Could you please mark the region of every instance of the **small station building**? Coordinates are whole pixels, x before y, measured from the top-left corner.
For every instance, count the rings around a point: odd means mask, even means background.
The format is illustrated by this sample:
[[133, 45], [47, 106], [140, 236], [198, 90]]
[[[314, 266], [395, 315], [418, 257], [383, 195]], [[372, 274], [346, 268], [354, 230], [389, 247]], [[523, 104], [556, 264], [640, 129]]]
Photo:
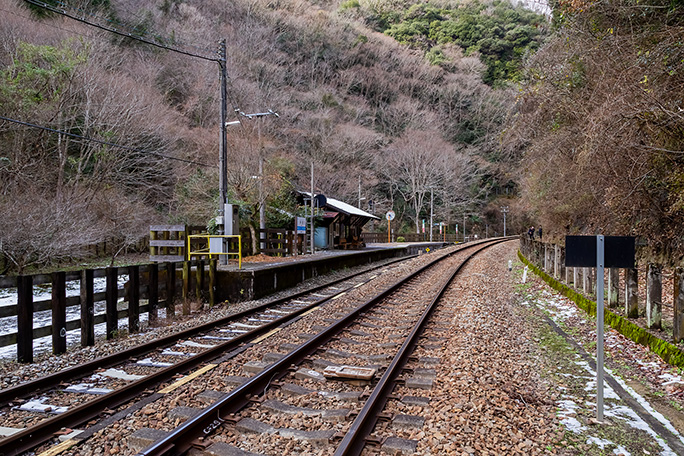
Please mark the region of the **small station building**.
[[[321, 198], [318, 194], [313, 197], [321, 202], [318, 214], [322, 220], [315, 229], [314, 243], [316, 248], [323, 249], [357, 249], [365, 247], [361, 235], [363, 226], [371, 220], [380, 220], [380, 218], [344, 202], [328, 197]], [[311, 193], [307, 192], [299, 192], [301, 197], [310, 204]]]

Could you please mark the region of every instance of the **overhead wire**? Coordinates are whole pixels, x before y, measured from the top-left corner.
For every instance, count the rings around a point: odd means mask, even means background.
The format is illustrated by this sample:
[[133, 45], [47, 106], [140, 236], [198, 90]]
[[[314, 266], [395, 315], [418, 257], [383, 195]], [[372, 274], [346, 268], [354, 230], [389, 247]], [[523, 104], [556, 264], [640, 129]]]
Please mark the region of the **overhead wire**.
[[[122, 23], [111, 18], [105, 18], [98, 16], [91, 11], [73, 6], [59, 0], [53, 0], [58, 4], [65, 8], [73, 10], [79, 13], [87, 15], [100, 22], [108, 22], [120, 28], [130, 28], [130, 26]], [[141, 38], [145, 35], [153, 39], [160, 39], [160, 36], [151, 35], [144, 30], [139, 30], [140, 25], [135, 25], [132, 30], [138, 35], [129, 34], [131, 38]], [[197, 50], [209, 53], [214, 53], [215, 51], [195, 45], [178, 41], [174, 38], [174, 41], [187, 47], [193, 48]], [[137, 18], [144, 22], [146, 19], [126, 8], [125, 9]], [[43, 2], [39, 2], [47, 7], [52, 6]], [[35, 4], [35, 2], [30, 0], [24, 0], [30, 3]]]
[[[36, 0], [23, 0], [28, 3], [48, 10], [94, 27], [128, 38], [143, 42], [156, 47], [174, 52], [210, 61], [221, 62], [225, 62], [225, 58], [215, 57], [217, 56], [210, 57], [191, 52], [172, 46], [153, 41], [147, 38], [109, 26], [105, 25], [86, 19], [85, 15], [97, 17], [89, 13], [83, 11], [84, 15], [80, 17], [63, 9], [58, 8], [44, 2]], [[73, 9], [73, 8], [60, 2], [56, 2], [63, 5], [67, 8]]]
[[105, 145], [125, 150], [159, 157], [204, 167], [214, 167], [205, 163], [171, 156], [155, 152], [148, 151], [101, 140], [47, 127], [2, 116], [0, 116], [0, 120], [2, 120], [29, 127], [43, 130], [59, 134]]

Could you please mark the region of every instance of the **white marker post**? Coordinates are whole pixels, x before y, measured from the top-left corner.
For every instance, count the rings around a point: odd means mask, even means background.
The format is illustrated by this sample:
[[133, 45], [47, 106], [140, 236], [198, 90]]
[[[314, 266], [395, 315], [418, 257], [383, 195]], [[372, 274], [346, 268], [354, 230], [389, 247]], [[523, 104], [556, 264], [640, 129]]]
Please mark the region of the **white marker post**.
[[596, 237], [597, 245], [597, 261], [596, 265], [597, 271], [597, 366], [597, 420], [603, 422], [603, 405], [604, 399], [603, 394], [604, 372], [603, 366], [604, 362], [604, 250], [604, 236], [599, 235]]

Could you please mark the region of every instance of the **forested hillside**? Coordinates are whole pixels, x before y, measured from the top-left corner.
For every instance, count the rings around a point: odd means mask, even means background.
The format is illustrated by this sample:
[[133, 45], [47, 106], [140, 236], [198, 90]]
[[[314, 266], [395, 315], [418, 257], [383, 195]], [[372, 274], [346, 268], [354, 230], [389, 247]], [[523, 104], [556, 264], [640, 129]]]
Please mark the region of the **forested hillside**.
[[517, 98], [517, 108], [505, 138], [505, 148], [522, 153], [520, 211], [527, 211], [532, 219], [542, 222], [557, 236], [576, 233], [594, 234], [637, 235], [647, 244], [646, 254], [652, 257], [667, 256], [668, 262], [677, 261], [684, 252], [682, 221], [684, 217], [684, 9], [682, 2], [615, 0], [596, 2], [560, 1], [555, 11], [553, 38], [530, 60], [524, 89]]
[[[477, 214], [472, 223], [491, 224], [493, 232], [501, 224], [499, 211], [485, 208], [499, 194], [510, 194], [515, 187], [497, 136], [513, 98], [504, 81], [518, 74], [521, 55], [537, 46], [545, 19], [502, 2], [487, 6], [475, 3], [464, 6], [378, 2], [328, 2], [241, 0], [228, 2], [172, 0], [49, 2], [82, 21], [51, 13], [36, 2], [5, 0], [0, 7], [0, 116], [0, 248], [7, 266], [15, 271], [79, 256], [82, 247], [107, 239], [123, 247], [144, 234], [150, 221], [207, 224], [218, 207], [219, 65], [129, 38], [84, 23], [105, 25], [151, 42], [194, 54], [215, 57], [219, 41], [226, 39], [230, 120], [242, 119], [241, 125], [228, 127], [229, 200], [240, 204], [244, 223], [256, 223], [260, 202], [268, 207], [269, 225], [278, 224], [279, 209], [292, 210], [291, 189], [308, 189], [310, 163], [314, 162], [316, 190], [354, 203], [358, 198], [359, 181], [363, 199], [374, 201], [376, 214], [394, 208], [406, 230], [414, 230], [429, 211], [429, 192], [434, 190], [436, 220], [452, 223], [467, 213]], [[442, 22], [431, 46], [404, 45], [395, 30], [410, 22], [414, 29], [437, 14]], [[488, 27], [493, 20], [504, 34], [498, 42], [488, 35], [460, 37], [456, 27], [468, 33]], [[249, 120], [232, 112], [263, 112], [270, 108], [281, 115]], [[514, 64], [507, 61], [506, 52], [517, 55]], [[489, 51], [503, 45], [499, 58]], [[263, 182], [262, 199], [256, 189]]]

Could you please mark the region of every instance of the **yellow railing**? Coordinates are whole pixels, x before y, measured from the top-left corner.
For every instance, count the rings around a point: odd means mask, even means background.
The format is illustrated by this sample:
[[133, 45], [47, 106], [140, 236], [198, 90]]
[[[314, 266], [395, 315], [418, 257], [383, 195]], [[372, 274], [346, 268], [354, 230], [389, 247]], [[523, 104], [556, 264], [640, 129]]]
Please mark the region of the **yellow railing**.
[[[241, 235], [187, 235], [188, 242], [187, 259], [190, 261], [193, 255], [208, 255], [210, 259], [214, 255], [218, 255], [237, 256], [238, 260], [239, 269], [241, 269], [241, 262], [242, 258], [241, 249]], [[236, 238], [238, 245], [238, 252], [211, 252], [209, 247], [210, 239], [213, 238]], [[195, 239], [206, 239], [207, 247], [197, 250], [193, 250], [192, 241]]]

